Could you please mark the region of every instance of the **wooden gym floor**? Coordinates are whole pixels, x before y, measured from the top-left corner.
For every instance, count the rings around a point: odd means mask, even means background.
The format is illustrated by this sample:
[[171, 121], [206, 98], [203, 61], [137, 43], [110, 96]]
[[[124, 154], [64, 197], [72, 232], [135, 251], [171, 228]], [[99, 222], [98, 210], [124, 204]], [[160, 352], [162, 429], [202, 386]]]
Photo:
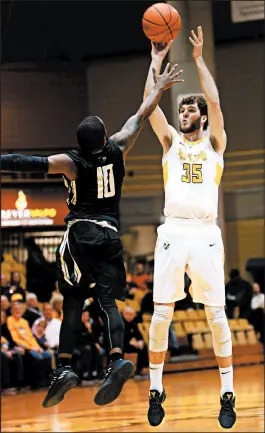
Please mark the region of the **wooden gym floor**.
[[[44, 390], [33, 393], [2, 397], [2, 414], [1, 431], [6, 432], [146, 432], [154, 431], [159, 432], [218, 432], [223, 429], [219, 427], [217, 419], [219, 411], [219, 392], [220, 386], [218, 370], [206, 370], [202, 371], [168, 374], [164, 375], [164, 383], [168, 396], [164, 405], [166, 412], [166, 419], [157, 429], [149, 426], [146, 416], [148, 405], [147, 399], [149, 384], [148, 380], [139, 382], [132, 379], [126, 384], [120, 397], [110, 405], [103, 407], [96, 406], [92, 400], [97, 388], [75, 388], [66, 395], [65, 400], [53, 408], [43, 409], [41, 405], [45, 394]], [[235, 432], [264, 432], [264, 365], [252, 365], [254, 366], [236, 367], [234, 373], [236, 392], [237, 422], [231, 431]]]

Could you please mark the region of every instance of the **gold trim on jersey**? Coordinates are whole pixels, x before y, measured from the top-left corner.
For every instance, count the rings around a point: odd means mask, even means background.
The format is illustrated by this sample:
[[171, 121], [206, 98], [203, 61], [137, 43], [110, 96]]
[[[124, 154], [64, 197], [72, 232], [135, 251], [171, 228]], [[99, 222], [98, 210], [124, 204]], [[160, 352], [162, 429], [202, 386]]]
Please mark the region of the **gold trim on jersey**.
[[164, 188], [166, 188], [166, 185], [168, 181], [168, 161], [166, 161], [163, 165], [163, 174], [164, 184]]
[[219, 165], [221, 164], [216, 163], [216, 175], [214, 180], [217, 185], [219, 186], [221, 179], [223, 171], [223, 168]]
[[185, 142], [186, 143], [190, 145], [194, 145], [199, 144], [207, 137], [204, 136], [200, 139], [196, 141], [192, 142], [188, 140], [183, 136], [181, 136], [181, 140], [182, 138]]

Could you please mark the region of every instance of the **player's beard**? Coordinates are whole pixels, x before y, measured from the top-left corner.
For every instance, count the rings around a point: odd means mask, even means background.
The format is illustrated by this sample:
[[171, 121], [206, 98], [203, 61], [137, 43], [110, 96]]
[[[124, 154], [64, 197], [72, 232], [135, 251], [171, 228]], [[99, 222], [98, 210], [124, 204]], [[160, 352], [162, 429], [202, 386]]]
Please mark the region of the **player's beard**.
[[201, 123], [201, 116], [199, 116], [195, 121], [191, 123], [189, 127], [184, 127], [186, 126], [181, 127], [181, 123], [179, 121], [179, 129], [182, 133], [187, 134], [195, 132], [195, 131], [200, 129]]

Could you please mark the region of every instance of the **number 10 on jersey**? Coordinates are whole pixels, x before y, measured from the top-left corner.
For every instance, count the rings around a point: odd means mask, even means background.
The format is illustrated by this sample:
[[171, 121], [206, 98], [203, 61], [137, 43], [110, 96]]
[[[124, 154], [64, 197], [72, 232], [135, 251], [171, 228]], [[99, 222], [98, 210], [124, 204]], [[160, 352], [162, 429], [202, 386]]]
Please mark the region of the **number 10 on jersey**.
[[115, 187], [113, 169], [113, 164], [111, 164], [101, 167], [97, 167], [97, 176], [98, 194], [98, 198], [106, 198], [113, 197], [115, 194]]

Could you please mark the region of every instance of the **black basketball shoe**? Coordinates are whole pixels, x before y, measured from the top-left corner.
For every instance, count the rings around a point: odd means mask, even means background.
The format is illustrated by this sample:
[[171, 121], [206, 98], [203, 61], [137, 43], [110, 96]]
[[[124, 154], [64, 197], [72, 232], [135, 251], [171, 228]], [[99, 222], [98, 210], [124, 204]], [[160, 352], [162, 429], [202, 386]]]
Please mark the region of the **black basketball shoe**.
[[235, 397], [233, 393], [226, 392], [220, 399], [221, 407], [219, 416], [218, 420], [221, 427], [229, 429], [230, 428], [234, 425], [236, 421], [235, 402]]
[[103, 380], [103, 383], [95, 395], [94, 400], [95, 404], [100, 405], [105, 405], [110, 403], [116, 399], [119, 395], [124, 385], [129, 378], [133, 376], [134, 372], [134, 365], [131, 361], [122, 359], [117, 359], [119, 360], [111, 361], [108, 367], [107, 372]]
[[160, 394], [158, 390], [150, 390], [149, 397], [148, 422], [149, 421], [150, 426], [158, 426], [162, 421], [165, 416], [165, 412], [161, 404], [165, 401], [166, 397], [166, 393], [164, 389], [163, 390]]
[[55, 370], [48, 392], [43, 402], [42, 407], [46, 408], [54, 406], [62, 401], [64, 398], [65, 393], [71, 389], [76, 386], [79, 380], [77, 375], [75, 374], [70, 366], [64, 366]]

